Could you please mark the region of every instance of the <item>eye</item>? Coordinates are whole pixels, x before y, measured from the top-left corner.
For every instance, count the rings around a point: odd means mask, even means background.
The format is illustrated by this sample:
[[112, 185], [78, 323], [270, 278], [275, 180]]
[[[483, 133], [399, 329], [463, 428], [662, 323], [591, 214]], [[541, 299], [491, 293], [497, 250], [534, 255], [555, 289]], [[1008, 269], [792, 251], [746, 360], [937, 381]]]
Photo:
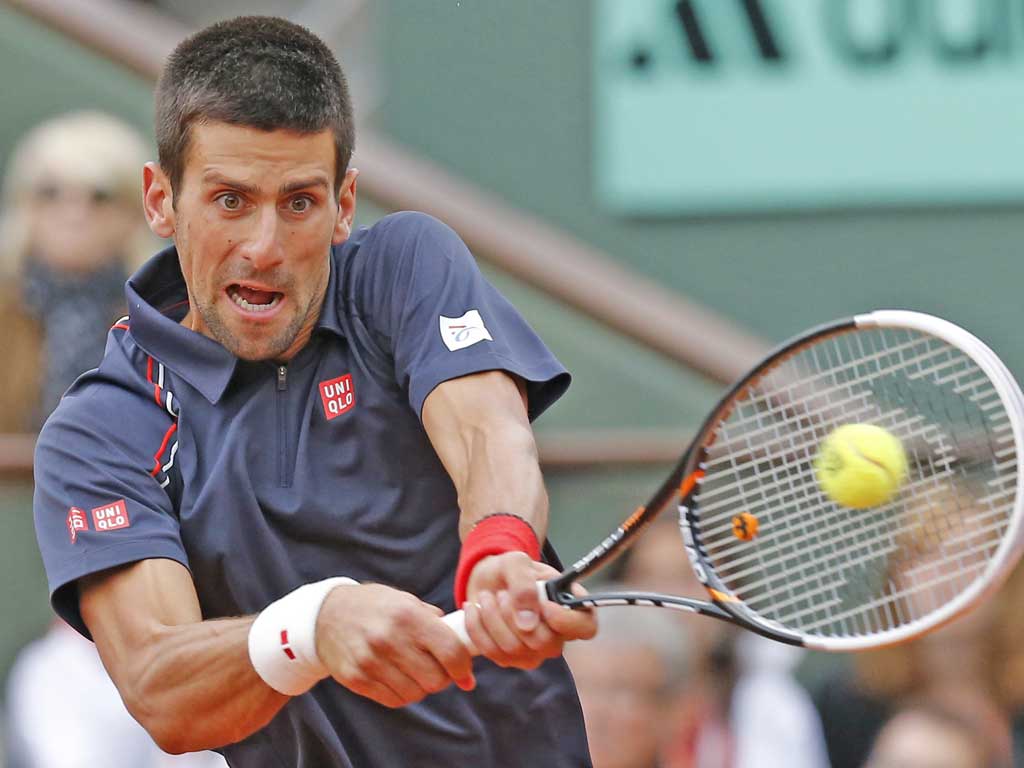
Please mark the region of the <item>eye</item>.
[[61, 190], [56, 184], [48, 183], [39, 186], [34, 192], [35, 197], [41, 202], [51, 203], [59, 199], [61, 195]]
[[217, 202], [226, 210], [231, 211], [238, 211], [242, 206], [242, 199], [237, 193], [226, 193], [221, 195], [217, 198]]
[[312, 199], [303, 196], [301, 197], [292, 198], [289, 203], [290, 210], [294, 213], [306, 213], [312, 206]]
[[115, 197], [113, 192], [111, 190], [103, 188], [96, 188], [91, 190], [90, 191], [90, 199], [94, 206], [102, 206], [110, 204], [114, 201]]

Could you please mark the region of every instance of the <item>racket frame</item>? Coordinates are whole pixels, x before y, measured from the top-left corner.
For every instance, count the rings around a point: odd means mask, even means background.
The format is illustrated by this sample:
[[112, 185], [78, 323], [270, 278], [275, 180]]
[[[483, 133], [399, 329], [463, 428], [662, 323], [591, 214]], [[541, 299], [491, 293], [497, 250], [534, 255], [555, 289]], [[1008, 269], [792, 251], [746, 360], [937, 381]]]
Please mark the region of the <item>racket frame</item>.
[[[730, 386], [707, 416], [694, 439], [666, 479], [650, 498], [589, 552], [542, 587], [548, 599], [569, 607], [596, 607], [608, 605], [650, 605], [688, 611], [726, 620], [776, 641], [831, 652], [850, 652], [893, 645], [911, 640], [952, 621], [999, 588], [1024, 551], [1024, 526], [1021, 521], [1024, 495], [1024, 396], [1010, 371], [987, 345], [957, 325], [927, 314], [904, 310], [880, 310], [826, 323], [790, 339], [773, 349], [758, 365]], [[924, 616], [894, 628], [864, 635], [822, 636], [799, 632], [755, 613], [726, 587], [716, 572], [700, 537], [700, 512], [691, 503], [703, 473], [701, 467], [715, 438], [716, 427], [726, 418], [745, 391], [786, 358], [817, 341], [854, 330], [873, 328], [917, 331], [938, 338], [968, 356], [989, 378], [1010, 420], [1015, 441], [1017, 487], [1013, 512], [996, 552], [981, 575], [951, 601]], [[571, 584], [601, 569], [624, 552], [638, 535], [675, 497], [678, 501], [680, 527], [693, 571], [708, 592], [709, 601], [644, 592], [599, 593], [579, 598], [570, 592]]]

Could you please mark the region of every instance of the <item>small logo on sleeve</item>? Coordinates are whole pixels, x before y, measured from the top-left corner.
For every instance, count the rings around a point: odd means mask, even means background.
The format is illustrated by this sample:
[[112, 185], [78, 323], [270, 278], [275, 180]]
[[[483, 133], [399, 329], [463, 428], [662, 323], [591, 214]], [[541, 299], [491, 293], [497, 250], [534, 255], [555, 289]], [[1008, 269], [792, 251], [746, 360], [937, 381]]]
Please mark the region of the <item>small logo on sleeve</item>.
[[86, 513], [82, 510], [76, 507], [72, 506], [69, 511], [66, 519], [66, 523], [68, 530], [71, 544], [75, 544], [77, 540], [78, 531], [84, 531], [88, 529]]
[[355, 397], [351, 373], [340, 377], [319, 383], [319, 388], [323, 404], [326, 420], [331, 420], [350, 410], [355, 405]]
[[444, 343], [450, 351], [454, 351], [465, 348], [484, 340], [493, 341], [493, 338], [486, 327], [478, 309], [468, 310], [462, 317], [453, 318], [442, 315], [439, 318], [440, 332]]
[[95, 530], [99, 532], [109, 531], [129, 527], [130, 523], [125, 501], [121, 499], [113, 503], [96, 508], [91, 511]]

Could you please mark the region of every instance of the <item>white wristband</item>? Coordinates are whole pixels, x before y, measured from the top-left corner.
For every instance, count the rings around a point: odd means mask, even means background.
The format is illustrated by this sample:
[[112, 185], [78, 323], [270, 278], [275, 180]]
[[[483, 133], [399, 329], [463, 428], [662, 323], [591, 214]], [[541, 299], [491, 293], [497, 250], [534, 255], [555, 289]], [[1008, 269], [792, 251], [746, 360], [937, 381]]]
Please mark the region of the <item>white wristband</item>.
[[316, 653], [316, 624], [320, 609], [329, 592], [339, 585], [358, 585], [355, 580], [345, 577], [335, 577], [302, 586], [267, 606], [257, 617], [251, 626], [248, 638], [249, 657], [256, 672], [270, 687], [283, 694], [294, 696], [304, 693], [329, 674]]

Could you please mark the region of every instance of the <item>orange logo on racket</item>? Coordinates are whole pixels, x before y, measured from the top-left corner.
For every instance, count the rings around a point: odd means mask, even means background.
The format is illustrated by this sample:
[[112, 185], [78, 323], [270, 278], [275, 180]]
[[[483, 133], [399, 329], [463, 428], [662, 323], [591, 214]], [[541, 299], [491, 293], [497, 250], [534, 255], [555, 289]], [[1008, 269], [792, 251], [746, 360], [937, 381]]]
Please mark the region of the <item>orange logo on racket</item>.
[[732, 532], [735, 537], [743, 541], [749, 541], [757, 536], [759, 528], [759, 522], [756, 516], [748, 512], [744, 512], [737, 515], [732, 518]]

